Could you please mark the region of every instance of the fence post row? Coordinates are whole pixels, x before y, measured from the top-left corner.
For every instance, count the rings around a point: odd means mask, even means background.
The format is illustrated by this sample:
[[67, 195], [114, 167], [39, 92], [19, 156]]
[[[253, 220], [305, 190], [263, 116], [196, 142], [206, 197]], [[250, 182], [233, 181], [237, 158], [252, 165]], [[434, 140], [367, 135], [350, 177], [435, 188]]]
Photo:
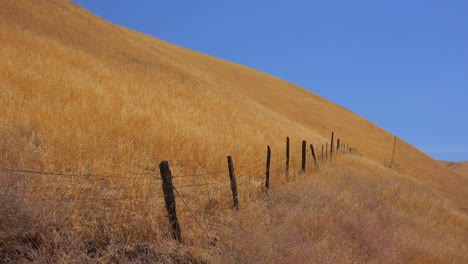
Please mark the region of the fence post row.
[[315, 167], [316, 167], [318, 166], [315, 153], [314, 149], [313, 144], [310, 144], [310, 147], [312, 155], [314, 162]]
[[306, 142], [304, 139], [302, 142], [302, 161], [301, 168], [303, 174], [306, 170]]
[[331, 137], [330, 152], [330, 162], [332, 159], [334, 144], [334, 132], [332, 132]]
[[234, 172], [234, 168], [233, 161], [231, 156], [228, 156], [227, 158], [229, 174], [230, 179], [230, 183], [232, 194], [233, 204], [233, 208], [237, 209], [239, 208], [238, 201], [237, 187], [235, 174]]
[[267, 147], [267, 152], [266, 169], [266, 178], [265, 185], [266, 189], [269, 189], [270, 172], [270, 166], [271, 152], [269, 144]]
[[174, 187], [172, 181], [172, 177], [168, 161], [162, 161], [159, 165], [162, 182], [162, 186], [164, 197], [166, 208], [168, 213], [168, 217], [172, 230], [172, 237], [180, 243], [182, 242], [182, 240], [180, 228], [176, 213], [176, 203], [174, 195]]
[[286, 139], [286, 168], [285, 166], [286, 173], [286, 177], [288, 177], [289, 173], [289, 164], [290, 148], [290, 140], [288, 136]]

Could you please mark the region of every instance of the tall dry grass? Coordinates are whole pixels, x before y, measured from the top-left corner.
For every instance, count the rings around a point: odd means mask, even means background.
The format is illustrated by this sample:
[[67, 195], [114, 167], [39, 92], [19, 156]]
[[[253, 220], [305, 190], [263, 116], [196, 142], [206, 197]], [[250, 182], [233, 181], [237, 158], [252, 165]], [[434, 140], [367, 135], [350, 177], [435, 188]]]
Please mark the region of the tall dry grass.
[[[40, 167], [58, 170], [69, 170], [87, 172], [140, 169], [164, 159], [170, 159], [176, 168], [187, 172], [192, 170], [207, 171], [223, 166], [226, 153], [247, 159], [263, 152], [264, 145], [273, 142], [282, 142], [286, 134], [294, 138], [322, 141], [332, 130], [357, 147], [369, 158], [383, 164], [388, 163], [392, 154], [393, 136], [351, 112], [303, 89], [260, 72], [178, 47], [105, 22], [67, 1], [56, 0], [44, 2], [22, 0], [18, 1], [6, 0], [1, 3], [0, 33], [2, 64], [0, 68], [1, 95], [0, 132], [3, 165]], [[430, 186], [462, 207], [467, 207], [468, 189], [459, 187], [468, 184], [466, 180], [404, 142], [399, 142], [395, 161], [402, 172]]]
[[[263, 73], [185, 49], [105, 22], [67, 1], [55, 0], [46, 1], [6, 0], [0, 4], [1, 75], [0, 148], [3, 158], [0, 165], [86, 172], [121, 171], [151, 167], [162, 159], [172, 160], [174, 169], [184, 172], [213, 170], [224, 166], [225, 154], [235, 155], [244, 161], [263, 153], [264, 145], [282, 142], [287, 134], [293, 138], [324, 141], [332, 130], [345, 140], [359, 148], [368, 158], [383, 164], [388, 163], [392, 154], [393, 136], [362, 118], [301, 88]], [[400, 141], [394, 159], [400, 171], [430, 186], [465, 209], [468, 203], [467, 179], [461, 177], [406, 143]]]
[[[183, 245], [178, 245], [172, 241], [161, 198], [134, 200], [111, 200], [104, 203], [97, 201], [68, 205], [70, 210], [61, 212], [58, 204], [54, 204], [53, 200], [39, 201], [24, 199], [15, 203], [1, 203], [0, 208], [9, 212], [2, 215], [2, 252], [5, 260], [29, 259], [38, 262], [136, 262], [147, 261], [151, 263], [167, 262], [230, 263], [282, 263], [292, 261], [296, 263], [344, 263], [355, 262], [378, 263], [464, 263], [468, 258], [468, 217], [455, 207], [422, 185], [375, 163], [354, 156], [335, 156], [333, 163], [321, 163], [318, 169], [309, 169], [306, 174], [299, 173], [298, 163], [294, 162], [289, 177], [285, 177], [282, 165], [273, 166], [271, 189], [267, 193], [263, 187], [263, 183], [252, 169], [238, 169], [240, 210], [232, 210], [228, 176], [219, 177], [217, 181], [226, 178], [221, 188], [211, 179], [210, 186], [198, 185], [207, 181], [191, 175], [191, 188], [184, 188], [184, 184], [176, 180], [178, 215], [182, 230]], [[144, 192], [141, 188], [155, 188], [157, 183], [149, 183], [130, 188], [132, 195]], [[94, 185], [94, 190], [83, 194], [82, 199], [98, 197], [92, 193], [100, 189]], [[81, 212], [74, 217], [59, 214]], [[129, 195], [127, 188], [121, 195]], [[126, 197], [109, 195], [108, 198]]]
[[[148, 52], [135, 41], [131, 42], [134, 48], [120, 48], [126, 37], [118, 35], [104, 45], [108, 51], [99, 56], [93, 54], [95, 47], [100, 47], [104, 42], [88, 43], [85, 48], [77, 48], [62, 39], [57, 39], [41, 32], [50, 25], [33, 25], [19, 26], [19, 21], [12, 19], [3, 22], [0, 38], [2, 43], [1, 56], [4, 61], [0, 67], [2, 85], [0, 103], [2, 110], [0, 114], [1, 166], [79, 172], [102, 172], [143, 170], [163, 159], [171, 160], [176, 172], [196, 172], [224, 167], [226, 152], [246, 160], [258, 155], [268, 142], [283, 142], [285, 135], [313, 139], [319, 138], [310, 131], [260, 105], [251, 99], [203, 77], [202, 73], [183, 63]], [[2, 3], [2, 16], [8, 18], [19, 12], [12, 7], [21, 4], [16, 2], [9, 5]], [[49, 4], [38, 4], [38, 8], [47, 9]], [[107, 35], [99, 30], [91, 35]], [[67, 9], [74, 7], [60, 2]], [[141, 57], [146, 57], [146, 63], [139, 61]], [[22, 1], [30, 5], [37, 6], [27, 1]], [[30, 30], [40, 30], [38, 34]], [[74, 22], [72, 15], [69, 19]]]
[[[356, 146], [370, 159], [383, 163], [390, 157], [394, 137], [360, 117], [300, 88], [260, 72], [184, 49], [105, 22], [67, 1], [4, 0], [0, 4], [0, 168], [25, 169], [79, 175], [62, 177], [0, 170], [1, 261], [31, 259], [37, 262], [100, 262], [179, 261], [280, 262], [292, 256], [307, 263], [313, 251], [316, 261], [412, 261], [464, 260], [466, 245], [466, 219], [450, 203], [466, 208], [467, 181], [403, 142], [399, 142], [395, 158], [397, 174], [370, 162], [344, 159], [334, 167], [323, 166], [314, 178], [296, 176], [295, 183], [287, 184], [283, 166], [277, 164], [273, 190], [267, 197], [262, 189], [261, 170], [247, 167], [238, 170], [240, 178], [241, 212], [230, 212], [229, 188], [213, 191], [201, 184], [225, 184], [228, 175], [218, 174], [202, 177], [175, 177], [176, 186], [197, 185], [202, 187], [179, 189], [188, 204], [178, 201], [185, 245], [176, 245], [170, 241], [157, 173], [157, 165], [162, 159], [169, 160], [174, 175], [179, 176], [226, 170], [226, 155], [232, 155], [238, 168], [265, 156], [265, 145], [270, 144], [278, 164], [282, 164], [285, 136], [291, 136], [294, 153], [298, 153], [301, 139], [320, 145], [333, 129], [342, 140]], [[373, 246], [368, 240], [374, 235], [378, 241]], [[397, 227], [389, 222], [410, 223]], [[426, 190], [427, 186], [434, 188], [435, 195]], [[99, 177], [117, 174], [124, 177]], [[431, 246], [441, 248], [429, 252]], [[421, 186], [408, 179], [417, 179]], [[358, 227], [357, 222], [367, 223]]]
[[274, 189], [263, 201], [252, 204], [249, 208], [219, 218], [221, 223], [215, 225], [225, 237], [219, 242], [224, 252], [230, 252], [220, 258], [229, 258], [230, 262], [255, 263], [269, 262], [284, 263], [465, 263], [468, 259], [468, 217], [426, 188], [405, 177], [369, 161], [348, 157], [338, 160], [334, 164], [322, 166], [317, 172], [305, 175], [302, 179]]

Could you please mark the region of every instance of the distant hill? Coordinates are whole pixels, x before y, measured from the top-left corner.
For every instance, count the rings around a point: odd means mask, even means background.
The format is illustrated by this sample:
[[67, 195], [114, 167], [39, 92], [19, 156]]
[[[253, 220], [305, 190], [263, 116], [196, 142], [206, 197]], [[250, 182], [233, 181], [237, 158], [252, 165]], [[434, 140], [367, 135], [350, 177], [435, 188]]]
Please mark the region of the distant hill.
[[458, 162], [440, 161], [444, 164], [449, 168], [461, 175], [468, 177], [468, 161], [462, 162]]

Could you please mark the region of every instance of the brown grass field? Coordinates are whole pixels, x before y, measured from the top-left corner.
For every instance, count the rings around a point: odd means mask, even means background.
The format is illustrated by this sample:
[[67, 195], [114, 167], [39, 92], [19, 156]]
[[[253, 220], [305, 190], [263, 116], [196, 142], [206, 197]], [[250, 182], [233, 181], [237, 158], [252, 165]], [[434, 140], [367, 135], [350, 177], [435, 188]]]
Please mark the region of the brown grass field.
[[[352, 262], [389, 263], [468, 263], [468, 178], [426, 155], [406, 142], [397, 140], [393, 167], [389, 168], [394, 136], [357, 115], [304, 89], [261, 72], [173, 45], [146, 35], [108, 23], [67, 0], [1, 0], [0, 5], [0, 212], [0, 262], [75, 263], [220, 263], [348, 263]], [[317, 147], [329, 140], [331, 130], [343, 141], [357, 148], [364, 156], [338, 155], [332, 163], [322, 162], [318, 169], [298, 174], [300, 142], [303, 138]], [[158, 178], [158, 163], [168, 159], [181, 195], [177, 201], [184, 242], [179, 245], [171, 240]], [[227, 155], [233, 155], [239, 178], [240, 210], [230, 210], [228, 177], [225, 173]], [[273, 149], [272, 189], [267, 193], [262, 187], [263, 160], [267, 143]], [[292, 175], [284, 176], [284, 143], [287, 135], [292, 139]], [[54, 173], [49, 175], [8, 170], [17, 169]]]

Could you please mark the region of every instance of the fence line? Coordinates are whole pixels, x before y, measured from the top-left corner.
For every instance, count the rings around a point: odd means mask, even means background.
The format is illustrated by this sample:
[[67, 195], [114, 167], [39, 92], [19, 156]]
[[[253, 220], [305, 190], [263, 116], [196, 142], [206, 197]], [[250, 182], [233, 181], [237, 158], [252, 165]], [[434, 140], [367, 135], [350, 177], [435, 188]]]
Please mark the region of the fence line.
[[[227, 192], [231, 191], [233, 208], [239, 209], [238, 185], [260, 179], [266, 189], [270, 188], [276, 177], [281, 174], [285, 175], [288, 182], [289, 176], [304, 173], [308, 170], [306, 141], [302, 141], [302, 148], [297, 151], [290, 150], [290, 138], [286, 137], [286, 151], [279, 151], [275, 158], [270, 157], [274, 153], [268, 145], [266, 157], [256, 158], [250, 163], [235, 167], [232, 156], [228, 158], [228, 165], [226, 169], [193, 174], [171, 175], [168, 161], [161, 162], [159, 172], [132, 172], [105, 174], [95, 174], [87, 173], [81, 174], [7, 168], [0, 168], [0, 191], [1, 202], [30, 204], [31, 206], [48, 203], [54, 203], [54, 213], [70, 218], [67, 213], [78, 214], [77, 218], [85, 220], [80, 215], [80, 208], [83, 202], [94, 202], [92, 209], [110, 216], [106, 217], [90, 217], [95, 221], [105, 219], [107, 224], [118, 226], [134, 222], [121, 219], [136, 217], [121, 208], [130, 208], [140, 203], [153, 205], [165, 203], [173, 238], [182, 243], [182, 237], [177, 217], [176, 204], [176, 196], [180, 199], [192, 216], [199, 227], [203, 229], [192, 210], [188, 205], [187, 199], [194, 199], [201, 196], [208, 196], [211, 200], [211, 194], [223, 190]], [[316, 146], [322, 146], [321, 153], [314, 152], [314, 144], [309, 144], [312, 158], [309, 163], [313, 165], [309, 170], [319, 167], [320, 163], [331, 162], [333, 157], [341, 154], [360, 155], [356, 148], [349, 146], [349, 141], [345, 144], [338, 138], [334, 148], [334, 133], [332, 132], [331, 142], [316, 144]], [[171, 179], [197, 179], [200, 181], [175, 187]], [[123, 183], [117, 184], [108, 181], [115, 178], [137, 181], [132, 183]], [[206, 176], [224, 175], [216, 181], [207, 181]], [[69, 225], [76, 226], [87, 226], [92, 224], [73, 221]], [[116, 211], [120, 211], [119, 219], [112, 217]], [[151, 210], [160, 212], [162, 208], [156, 208], [152, 206]], [[11, 177], [2, 181], [4, 176]], [[157, 185], [163, 185], [162, 191]], [[51, 182], [49, 177], [54, 177]]]

